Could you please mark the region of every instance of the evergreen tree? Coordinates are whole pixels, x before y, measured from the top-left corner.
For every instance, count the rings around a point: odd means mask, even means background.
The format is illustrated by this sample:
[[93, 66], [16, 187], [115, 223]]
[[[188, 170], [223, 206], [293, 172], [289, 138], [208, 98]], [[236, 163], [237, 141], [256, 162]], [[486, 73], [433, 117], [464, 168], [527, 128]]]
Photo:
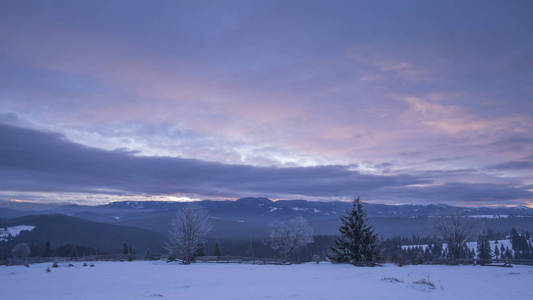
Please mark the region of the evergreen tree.
[[490, 243], [486, 234], [483, 234], [479, 236], [477, 243], [478, 257], [479, 263], [483, 265], [486, 264], [490, 263], [492, 259], [492, 252], [490, 247]]
[[50, 240], [48, 240], [45, 245], [45, 249], [43, 255], [43, 257], [50, 257], [51, 255], [51, 245]]
[[494, 254], [494, 255], [497, 260], [500, 256], [500, 251], [498, 246], [497, 244], [495, 245]]
[[361, 263], [374, 263], [377, 258], [377, 236], [374, 232], [372, 227], [367, 222], [366, 215], [359, 197], [354, 198], [352, 209], [345, 215], [341, 217], [342, 225], [338, 228], [341, 235], [335, 242], [335, 246], [331, 250], [329, 257], [333, 262], [342, 263], [350, 263], [354, 264]]
[[122, 253], [127, 255], [128, 253], [129, 255], [129, 247], [127, 243], [125, 243], [123, 244]]
[[245, 250], [245, 255], [249, 257], [255, 257], [255, 254], [253, 242], [251, 239], [248, 247], [246, 251]]
[[443, 247], [442, 242], [436, 242], [431, 249], [432, 258], [437, 259], [442, 257]]
[[217, 242], [216, 242], [214, 251], [213, 256], [220, 256], [222, 255], [219, 247], [219, 243]]

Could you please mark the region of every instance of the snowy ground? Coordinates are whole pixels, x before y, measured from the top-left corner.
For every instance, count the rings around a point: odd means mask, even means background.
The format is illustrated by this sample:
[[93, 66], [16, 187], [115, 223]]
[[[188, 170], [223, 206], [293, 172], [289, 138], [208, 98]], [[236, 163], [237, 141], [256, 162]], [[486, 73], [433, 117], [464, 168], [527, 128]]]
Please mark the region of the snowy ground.
[[[95, 262], [95, 267], [82, 267], [81, 263], [74, 263], [75, 267], [68, 267], [63, 264], [48, 273], [44, 271], [51, 264], [36, 264], [29, 267], [19, 266], [0, 266], [0, 299], [366, 299], [514, 299], [533, 299], [533, 267], [517, 266], [512, 268], [469, 266], [409, 266], [399, 267], [392, 265], [370, 268], [322, 263], [318, 265], [313, 263], [287, 266], [235, 264], [217, 264], [199, 263], [186, 266], [172, 263], [139, 261], [135, 262]], [[435, 284], [435, 288], [413, 282], [426, 278]], [[383, 280], [388, 277], [396, 279]]]

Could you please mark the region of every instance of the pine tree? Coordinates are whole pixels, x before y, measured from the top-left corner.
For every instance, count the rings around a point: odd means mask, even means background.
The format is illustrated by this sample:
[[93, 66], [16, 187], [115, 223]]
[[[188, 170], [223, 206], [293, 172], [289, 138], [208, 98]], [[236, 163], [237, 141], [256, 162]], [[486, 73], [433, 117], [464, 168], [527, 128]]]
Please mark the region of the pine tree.
[[490, 243], [486, 234], [483, 234], [479, 236], [477, 243], [478, 257], [479, 263], [483, 265], [491, 262], [492, 258], [492, 252], [490, 247]]
[[367, 223], [366, 216], [360, 198], [354, 198], [352, 209], [346, 215], [341, 217], [342, 225], [338, 228], [341, 235], [335, 242], [335, 246], [331, 250], [329, 257], [332, 261], [337, 263], [368, 264], [374, 263], [377, 258], [377, 236], [374, 232], [372, 227]]
[[218, 242], [216, 242], [214, 251], [213, 256], [221, 256], [221, 253]]
[[51, 245], [50, 240], [48, 240], [45, 245], [45, 249], [43, 255], [43, 257], [50, 257], [51, 255]]
[[494, 254], [494, 255], [497, 260], [500, 256], [500, 251], [498, 246], [497, 244], [495, 245]]

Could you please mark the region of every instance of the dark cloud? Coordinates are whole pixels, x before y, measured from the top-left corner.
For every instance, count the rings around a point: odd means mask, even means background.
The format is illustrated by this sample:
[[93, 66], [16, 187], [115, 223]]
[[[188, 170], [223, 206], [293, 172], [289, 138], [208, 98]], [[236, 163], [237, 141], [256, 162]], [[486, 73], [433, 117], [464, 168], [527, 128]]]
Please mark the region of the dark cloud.
[[386, 189], [383, 193], [388, 193], [390, 197], [396, 200], [417, 199], [423, 199], [428, 202], [433, 203], [457, 203], [466, 202], [482, 204], [493, 202], [499, 204], [505, 203], [511, 200], [520, 199], [533, 199], [533, 192], [528, 191], [524, 186], [519, 187], [509, 184], [479, 183], [471, 183], [452, 182], [444, 184], [415, 187], [395, 187]]
[[425, 183], [430, 181], [408, 175], [383, 176], [363, 174], [346, 166], [332, 165], [325, 166], [280, 168], [276, 167], [259, 167], [244, 165], [233, 165], [183, 158], [137, 156], [123, 149], [109, 151], [88, 147], [68, 141], [63, 136], [56, 133], [46, 132], [0, 124], [0, 156], [1, 176], [0, 188], [4, 190], [93, 192], [103, 189], [119, 190], [128, 193], [164, 194], [178, 192], [211, 195], [238, 195], [242, 193], [261, 193], [271, 195], [339, 196], [391, 187]]
[[487, 167], [487, 169], [494, 170], [502, 170], [500, 171], [507, 170], [522, 170], [533, 169], [533, 160], [519, 160], [515, 161], [510, 161], [498, 164], [490, 165], [492, 166]]
[[432, 202], [466, 201], [470, 202], [505, 201], [516, 199], [533, 198], [533, 193], [523, 188], [505, 184], [491, 184], [449, 183], [433, 185], [432, 176], [393, 175], [387, 176], [364, 174], [354, 170], [353, 166], [325, 165], [327, 166], [282, 168], [276, 167], [260, 167], [245, 165], [234, 165], [184, 158], [138, 156], [124, 149], [110, 151], [87, 147], [70, 141], [60, 134], [0, 124], [0, 189], [13, 191], [60, 192], [79, 192], [92, 193], [99, 192], [125, 194], [146, 194], [191, 193], [206, 195], [235, 196], [253, 193], [272, 196], [279, 195], [287, 196], [298, 195], [317, 197], [345, 196], [357, 193], [368, 199], [378, 199], [399, 201]]
[[533, 137], [529, 136], [521, 135], [517, 136], [512, 136], [500, 139], [496, 141], [491, 144], [506, 150], [522, 150], [531, 149], [533, 146]]

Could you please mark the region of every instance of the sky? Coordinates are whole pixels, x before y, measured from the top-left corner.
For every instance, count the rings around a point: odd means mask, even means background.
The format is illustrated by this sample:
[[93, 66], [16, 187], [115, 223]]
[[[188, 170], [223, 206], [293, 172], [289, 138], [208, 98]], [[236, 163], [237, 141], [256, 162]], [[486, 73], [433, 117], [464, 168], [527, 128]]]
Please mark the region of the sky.
[[533, 2], [527, 1], [37, 1], [4, 0], [0, 2], [0, 200], [96, 204], [120, 200], [166, 200], [233, 199], [255, 195], [272, 199], [343, 200], [359, 195], [364, 201], [389, 204], [425, 204], [440, 203], [464, 206], [533, 206]]

